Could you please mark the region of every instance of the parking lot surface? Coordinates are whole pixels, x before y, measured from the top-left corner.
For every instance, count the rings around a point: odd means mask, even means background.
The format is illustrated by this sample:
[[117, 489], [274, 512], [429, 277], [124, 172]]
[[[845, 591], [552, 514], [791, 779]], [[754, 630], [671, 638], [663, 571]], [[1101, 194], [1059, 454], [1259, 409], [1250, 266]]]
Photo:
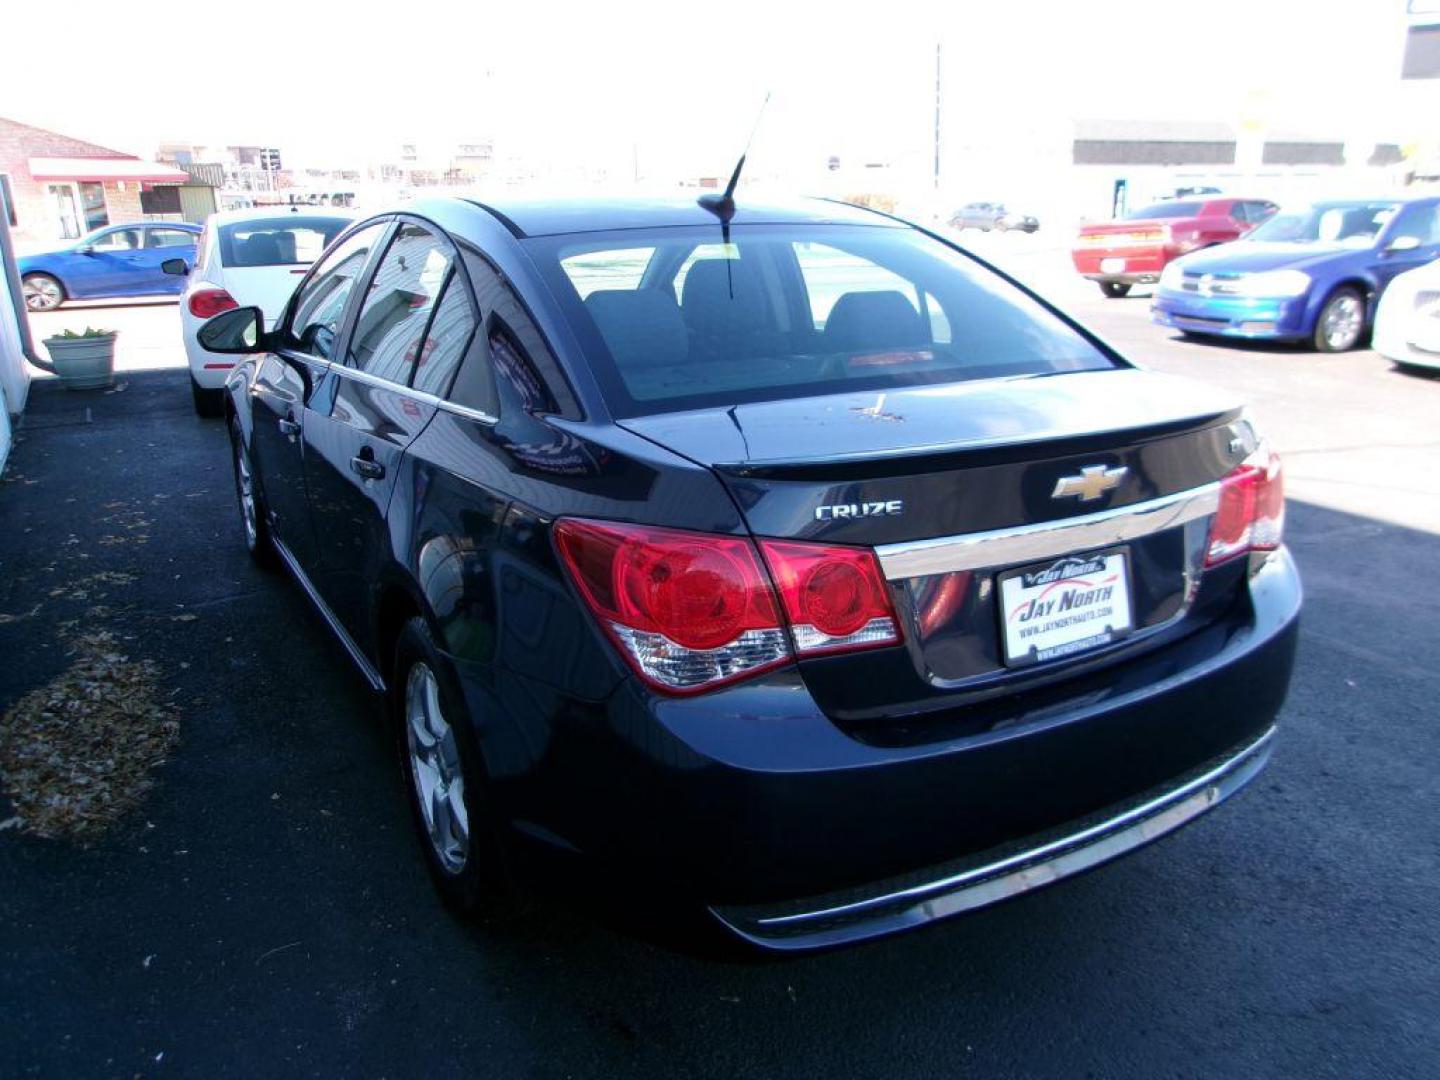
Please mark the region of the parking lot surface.
[[[539, 897], [524, 914], [498, 923], [459, 923], [435, 900], [413, 837], [388, 741], [360, 681], [294, 584], [254, 569], [241, 546], [223, 425], [193, 416], [184, 370], [127, 373], [118, 392], [76, 394], [38, 383], [0, 497], [0, 708], [61, 673], [77, 626], [113, 631], [127, 656], [153, 661], [180, 719], [180, 740], [141, 806], [88, 846], [0, 830], [0, 1076], [522, 1076], [1433, 1077], [1440, 1057], [1440, 778], [1437, 571], [1440, 381], [1400, 375], [1368, 351], [1341, 356], [1184, 343], [1147, 324], [1144, 300], [1092, 300], [1058, 275], [1038, 244], [1001, 253], [1138, 362], [1219, 381], [1251, 399], [1285, 455], [1292, 500], [1287, 533], [1308, 588], [1298, 669], [1273, 764], [1245, 794], [1180, 833], [1105, 869], [969, 917], [847, 951], [778, 962], [723, 962], [587, 912], [584, 891]], [[123, 310], [158, 337], [174, 306]], [[151, 366], [184, 364], [158, 351]]]

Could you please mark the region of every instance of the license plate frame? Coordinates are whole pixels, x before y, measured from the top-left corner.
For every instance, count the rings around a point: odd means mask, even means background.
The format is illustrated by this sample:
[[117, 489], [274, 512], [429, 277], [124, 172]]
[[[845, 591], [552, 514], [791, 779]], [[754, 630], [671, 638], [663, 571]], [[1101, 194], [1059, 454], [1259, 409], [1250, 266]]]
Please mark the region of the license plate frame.
[[1104, 257], [1100, 263], [1100, 269], [1102, 273], [1113, 274], [1124, 273], [1126, 269], [1126, 259], [1122, 257]]
[[[1022, 566], [997, 574], [996, 583], [1001, 658], [1008, 668], [1026, 668], [1083, 655], [1123, 640], [1135, 631], [1132, 561], [1128, 547], [1121, 546]], [[1035, 601], [1054, 603], [1052, 609], [1032, 611], [1023, 623], [1017, 617]], [[1110, 587], [1111, 594], [1087, 600], [1082, 594]], [[1066, 603], [1066, 594], [1076, 594]]]

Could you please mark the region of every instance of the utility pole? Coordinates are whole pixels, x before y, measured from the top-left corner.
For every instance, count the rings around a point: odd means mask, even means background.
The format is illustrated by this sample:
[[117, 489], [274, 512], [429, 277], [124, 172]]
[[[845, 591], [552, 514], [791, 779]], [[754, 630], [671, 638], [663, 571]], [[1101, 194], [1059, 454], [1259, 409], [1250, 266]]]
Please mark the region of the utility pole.
[[941, 71], [942, 44], [937, 41], [936, 48], [935, 93], [934, 128], [934, 153], [933, 176], [934, 189], [938, 192], [940, 184], [941, 160], [941, 98], [942, 94]]

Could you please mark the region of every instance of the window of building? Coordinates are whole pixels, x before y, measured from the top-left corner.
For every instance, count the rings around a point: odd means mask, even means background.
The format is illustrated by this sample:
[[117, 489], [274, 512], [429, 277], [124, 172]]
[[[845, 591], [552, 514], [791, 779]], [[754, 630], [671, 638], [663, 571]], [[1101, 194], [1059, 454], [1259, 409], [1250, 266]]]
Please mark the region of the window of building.
[[85, 228], [91, 230], [104, 227], [110, 223], [105, 197], [103, 183], [82, 181], [78, 186], [83, 212]]
[[9, 225], [13, 228], [19, 226], [10, 175], [0, 172], [0, 201], [3, 201]]

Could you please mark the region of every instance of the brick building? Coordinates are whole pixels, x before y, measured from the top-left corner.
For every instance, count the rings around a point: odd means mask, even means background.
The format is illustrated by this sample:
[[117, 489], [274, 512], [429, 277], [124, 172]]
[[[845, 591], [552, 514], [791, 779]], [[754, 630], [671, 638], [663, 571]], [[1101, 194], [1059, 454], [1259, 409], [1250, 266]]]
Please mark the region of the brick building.
[[[13, 236], [22, 245], [71, 239], [106, 225], [148, 219], [193, 219], [194, 215], [182, 212], [180, 194], [196, 185], [186, 171], [0, 117], [0, 190], [8, 207]], [[213, 196], [207, 201], [213, 210]]]

